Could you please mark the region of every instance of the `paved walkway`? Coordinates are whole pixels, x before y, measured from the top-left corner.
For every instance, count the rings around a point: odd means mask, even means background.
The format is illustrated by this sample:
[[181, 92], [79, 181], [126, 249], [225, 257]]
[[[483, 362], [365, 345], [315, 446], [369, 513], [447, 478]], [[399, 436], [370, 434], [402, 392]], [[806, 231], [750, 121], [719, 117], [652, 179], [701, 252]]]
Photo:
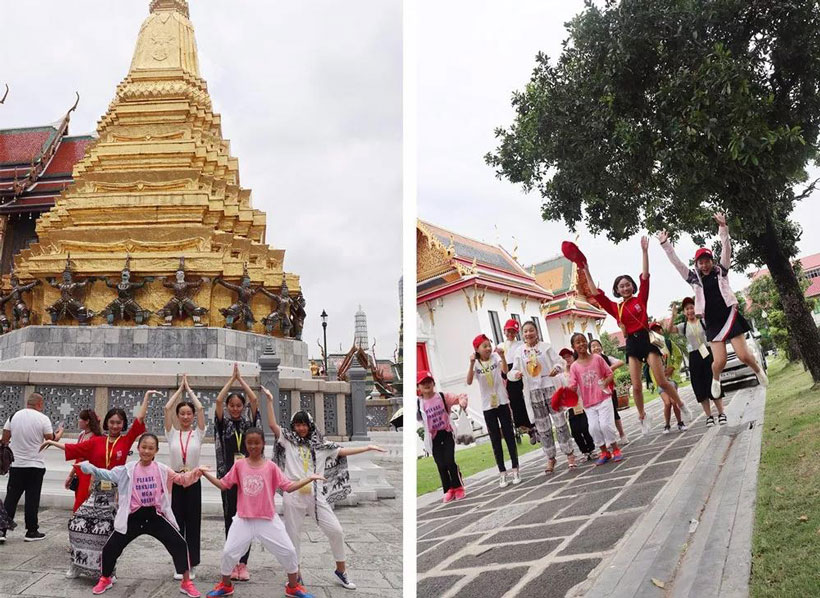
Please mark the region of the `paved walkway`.
[[[715, 455], [703, 449], [719, 437], [728, 439], [730, 430], [738, 431], [740, 420], [731, 407], [741, 396], [740, 405], [751, 394], [763, 395], [762, 389], [746, 389], [730, 394], [725, 401], [731, 424], [706, 433], [705, 418], [688, 388], [681, 393], [696, 418], [687, 432], [662, 434], [661, 400], [655, 401], [647, 407], [656, 424], [648, 436], [639, 436], [636, 410], [622, 412], [627, 433], [633, 440], [624, 450], [624, 462], [597, 467], [585, 463], [576, 470], [569, 470], [561, 459], [554, 475], [548, 477], [543, 474], [545, 460], [540, 450], [522, 458], [522, 484], [499, 490], [495, 470], [473, 476], [467, 483], [467, 499], [443, 505], [438, 492], [420, 497], [418, 513], [418, 594], [448, 597], [579, 596], [603, 596], [601, 585], [592, 586], [596, 581], [607, 579], [610, 588], [623, 581], [638, 581], [633, 585], [645, 589], [648, 582], [661, 596], [664, 592], [644, 577], [652, 568], [630, 569], [643, 556], [661, 547], [645, 537], [634, 541], [636, 530], [643, 529], [653, 505], [659, 503], [667, 487], [681, 487], [683, 476], [691, 479], [695, 465], [721, 462], [725, 453]], [[628, 539], [635, 544], [631, 560], [610, 572], [611, 563], [627, 546]], [[669, 520], [678, 521], [675, 513], [664, 507], [661, 513], [655, 513], [651, 529], [656, 531], [664, 513], [671, 512]], [[682, 552], [679, 544], [663, 564], [676, 568]], [[674, 572], [669, 570], [669, 577], [660, 577], [661, 584], [667, 585]], [[689, 531], [689, 517], [683, 525]]]
[[[303, 575], [309, 590], [319, 598], [400, 598], [402, 594], [402, 507], [401, 498], [359, 503], [357, 507], [339, 507], [337, 514], [345, 530], [349, 572], [359, 588], [355, 593], [336, 585], [332, 577], [334, 565], [327, 540], [314, 522], [308, 522], [303, 533], [302, 552]], [[7, 542], [0, 546], [0, 598], [15, 596], [34, 596], [42, 598], [89, 598], [93, 582], [89, 579], [66, 580], [64, 574], [69, 562], [67, 528], [69, 510], [51, 508], [40, 510], [41, 531], [47, 534], [47, 540], [25, 544], [19, 529], [9, 533]], [[104, 596], [112, 598], [142, 598], [179, 596], [178, 583], [172, 580], [173, 568], [171, 559], [162, 546], [152, 538], [144, 537], [129, 545], [118, 564], [118, 582]], [[238, 582], [234, 596], [245, 598], [284, 596], [285, 575], [275, 559], [255, 542], [251, 551], [250, 562], [251, 582]], [[218, 566], [224, 541], [222, 516], [203, 516], [202, 563], [197, 569], [196, 586], [205, 594], [218, 579]], [[397, 490], [397, 496], [401, 497], [402, 473], [400, 463], [382, 463], [387, 473], [387, 479]], [[22, 511], [17, 518], [22, 522]]]

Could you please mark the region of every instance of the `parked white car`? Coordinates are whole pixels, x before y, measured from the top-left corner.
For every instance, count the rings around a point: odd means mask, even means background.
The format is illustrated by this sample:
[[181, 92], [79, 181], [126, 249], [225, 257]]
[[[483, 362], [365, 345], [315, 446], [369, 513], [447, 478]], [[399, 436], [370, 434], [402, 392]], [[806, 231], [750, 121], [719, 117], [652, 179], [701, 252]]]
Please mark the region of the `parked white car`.
[[[737, 357], [731, 343], [727, 343], [727, 363], [721, 375], [721, 382], [724, 388], [733, 385], [752, 380], [755, 384], [759, 383], [752, 369], [748, 366], [740, 361]], [[746, 342], [749, 349], [766, 371], [767, 363], [758, 341], [759, 333], [750, 331], [745, 334]]]

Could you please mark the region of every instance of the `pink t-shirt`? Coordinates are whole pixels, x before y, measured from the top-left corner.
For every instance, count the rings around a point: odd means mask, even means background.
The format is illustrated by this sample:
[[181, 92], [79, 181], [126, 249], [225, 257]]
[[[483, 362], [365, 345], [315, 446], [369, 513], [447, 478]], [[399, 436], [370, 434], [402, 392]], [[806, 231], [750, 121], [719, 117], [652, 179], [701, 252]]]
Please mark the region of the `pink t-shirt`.
[[163, 480], [158, 465], [153, 461], [147, 468], [138, 462], [133, 471], [131, 499], [129, 512], [133, 513], [142, 507], [155, 507], [158, 511], [161, 507], [161, 496], [163, 489]]
[[238, 485], [237, 511], [238, 517], [245, 518], [273, 519], [275, 514], [274, 497], [276, 490], [280, 488], [286, 491], [290, 488], [291, 482], [273, 462], [266, 460], [262, 466], [257, 468], [250, 465], [247, 459], [236, 460], [231, 470], [220, 480], [227, 489]]
[[445, 400], [442, 399], [442, 395], [438, 392], [431, 398], [426, 398], [422, 400], [422, 407], [425, 411], [427, 426], [433, 438], [438, 431], [452, 431], [451, 422], [449, 416], [449, 410], [453, 405], [448, 403], [445, 409]]
[[585, 407], [591, 407], [611, 398], [611, 387], [602, 388], [599, 382], [612, 374], [611, 369], [600, 355], [594, 354], [591, 359], [585, 363], [576, 360], [570, 367], [570, 387], [577, 387], [577, 392]]

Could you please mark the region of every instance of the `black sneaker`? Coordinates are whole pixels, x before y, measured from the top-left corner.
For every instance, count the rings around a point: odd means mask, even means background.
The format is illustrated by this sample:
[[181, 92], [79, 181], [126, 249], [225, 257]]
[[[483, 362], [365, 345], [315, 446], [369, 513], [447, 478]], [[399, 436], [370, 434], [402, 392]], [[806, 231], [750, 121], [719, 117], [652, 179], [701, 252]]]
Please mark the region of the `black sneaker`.
[[709, 428], [713, 427], [715, 425], [715, 421], [714, 417], [710, 415], [706, 419], [706, 427]]
[[718, 421], [719, 425], [723, 425], [727, 424], [727, 417], [724, 412], [718, 415]]
[[0, 544], [4, 543], [6, 539], [6, 531], [4, 530], [2, 531], [0, 531]]
[[45, 539], [46, 535], [38, 531], [34, 532], [28, 532], [25, 534], [24, 541], [29, 542], [37, 541]]

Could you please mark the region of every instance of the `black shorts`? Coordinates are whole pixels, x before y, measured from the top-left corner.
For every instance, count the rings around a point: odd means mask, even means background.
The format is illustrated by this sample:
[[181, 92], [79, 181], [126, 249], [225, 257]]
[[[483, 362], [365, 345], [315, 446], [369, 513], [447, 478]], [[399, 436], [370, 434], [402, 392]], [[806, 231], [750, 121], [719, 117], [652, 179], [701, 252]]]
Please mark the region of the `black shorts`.
[[630, 334], [626, 338], [626, 347], [625, 351], [627, 358], [634, 357], [640, 361], [645, 362], [650, 353], [655, 353], [659, 356], [662, 356], [660, 349], [649, 341], [649, 333], [647, 329], [642, 329], [637, 332]]

